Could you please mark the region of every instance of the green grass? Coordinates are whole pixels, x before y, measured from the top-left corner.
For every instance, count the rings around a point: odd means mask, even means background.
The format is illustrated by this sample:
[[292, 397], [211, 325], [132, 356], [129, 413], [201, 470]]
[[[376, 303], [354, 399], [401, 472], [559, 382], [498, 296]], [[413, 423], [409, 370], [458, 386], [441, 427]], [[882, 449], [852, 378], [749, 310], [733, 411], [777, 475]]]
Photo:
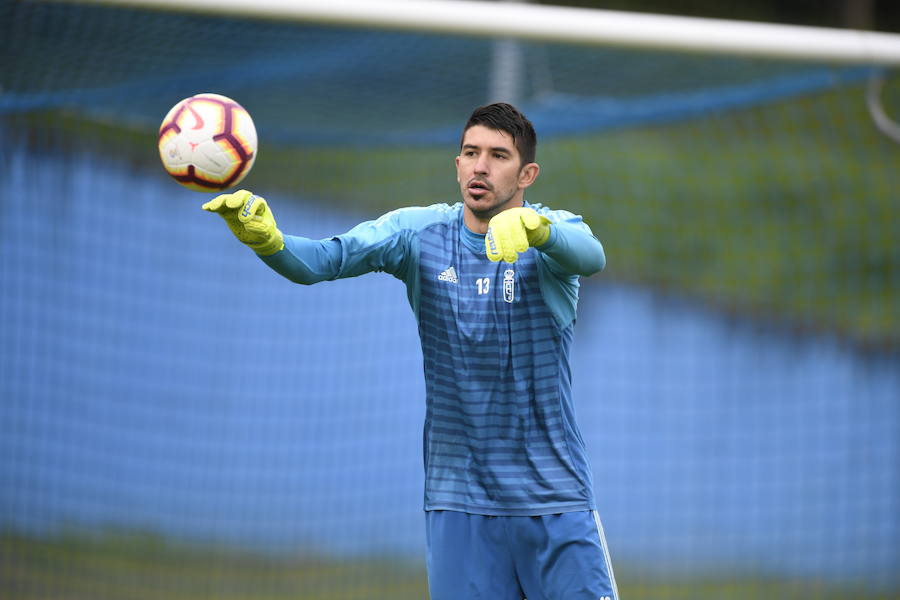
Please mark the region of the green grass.
[[47, 540], [40, 540], [8, 535], [0, 538], [0, 597], [21, 600], [52, 598], [59, 600], [99, 600], [105, 598], [120, 600], [195, 600], [206, 598], [237, 600], [312, 600], [398, 600], [423, 598], [427, 586], [421, 568], [387, 558], [376, 558], [354, 561], [288, 556], [271, 556], [228, 548], [178, 544], [150, 535], [70, 535]]
[[[290, 555], [264, 555], [236, 549], [177, 544], [155, 536], [110, 534], [70, 535], [47, 539], [38, 539], [6, 534], [0, 537], [0, 597], [11, 600], [104, 600], [199, 600], [203, 599], [248, 600], [421, 600], [427, 597], [427, 582], [423, 567], [384, 557], [346, 561]], [[713, 576], [706, 578], [668, 580], [642, 575], [640, 571], [622, 569], [618, 577], [621, 597], [627, 600], [867, 600], [897, 600], [900, 590], [876, 592], [832, 585], [808, 579], [780, 580], [754, 579], [743, 576]]]
[[[900, 338], [896, 307], [900, 301], [900, 251], [895, 241], [898, 203], [900, 147], [875, 133], [852, 89], [672, 127], [614, 133], [600, 142], [590, 139], [564, 141], [553, 157], [583, 157], [580, 172], [594, 171], [594, 179], [575, 192], [576, 203], [604, 242], [609, 256], [610, 276], [673, 290], [735, 312], [752, 313], [804, 327], [832, 330], [858, 341], [896, 345]], [[561, 163], [549, 163], [545, 171], [567, 177]], [[841, 115], [851, 123], [828, 123], [833, 115]], [[549, 176], [549, 187], [566, 188]]]
[[[608, 267], [602, 278], [651, 286], [696, 299], [725, 311], [753, 315], [799, 328], [833, 332], [867, 346], [896, 348], [900, 343], [900, 244], [896, 244], [900, 181], [900, 146], [877, 132], [866, 111], [862, 87], [847, 87], [815, 95], [674, 124], [543, 140], [538, 151], [543, 173], [528, 194], [529, 199], [581, 213], [607, 248]], [[275, 147], [262, 141], [255, 168], [242, 185], [272, 196], [274, 210], [289, 197], [301, 197], [370, 218], [400, 206], [458, 200], [453, 170], [454, 148]], [[82, 121], [69, 115], [50, 119], [33, 115], [30, 126], [49, 123], [74, 150], [92, 149], [125, 157], [134, 164], [160, 174], [153, 133]], [[281, 223], [289, 232], [303, 235], [301, 224]]]

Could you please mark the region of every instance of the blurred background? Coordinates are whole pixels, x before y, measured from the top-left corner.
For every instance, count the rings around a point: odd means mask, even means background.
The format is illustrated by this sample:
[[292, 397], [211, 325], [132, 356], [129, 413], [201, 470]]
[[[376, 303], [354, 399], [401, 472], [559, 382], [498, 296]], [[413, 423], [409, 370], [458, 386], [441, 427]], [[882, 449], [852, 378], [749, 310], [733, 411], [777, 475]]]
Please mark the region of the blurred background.
[[[403, 285], [383, 273], [303, 288], [280, 278], [233, 238], [219, 218], [198, 209], [211, 196], [184, 190], [162, 171], [155, 143], [160, 120], [179, 99], [204, 91], [228, 95], [252, 113], [260, 136], [258, 160], [242, 186], [267, 197], [284, 232], [322, 239], [397, 207], [459, 200], [453, 168], [461, 127], [474, 107], [497, 99], [517, 103], [536, 125], [542, 173], [528, 199], [580, 212], [607, 249], [607, 270], [583, 281], [573, 365], [577, 415], [592, 459], [598, 503], [623, 599], [900, 599], [900, 145], [877, 128], [866, 102], [872, 80], [884, 83], [877, 96], [886, 115], [900, 119], [900, 76], [879, 67], [492, 39], [25, 0], [0, 0], [0, 568], [0, 597], [14, 599], [425, 599], [421, 437], [424, 409], [421, 350]], [[651, 12], [900, 32], [898, 8], [892, 2], [675, 2], [648, 0], [567, 4]]]

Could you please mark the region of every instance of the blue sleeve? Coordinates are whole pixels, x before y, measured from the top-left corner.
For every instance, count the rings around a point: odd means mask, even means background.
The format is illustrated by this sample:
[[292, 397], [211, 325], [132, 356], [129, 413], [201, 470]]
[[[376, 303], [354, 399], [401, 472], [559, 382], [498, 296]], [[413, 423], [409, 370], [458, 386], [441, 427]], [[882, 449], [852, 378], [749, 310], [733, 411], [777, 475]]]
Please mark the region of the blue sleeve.
[[284, 235], [284, 249], [272, 255], [260, 257], [268, 266], [284, 277], [296, 283], [308, 285], [336, 278], [339, 272], [341, 256], [341, 245], [336, 239], [314, 240], [296, 236]]
[[606, 263], [605, 253], [602, 245], [579, 215], [575, 215], [567, 211], [540, 209], [537, 210], [551, 221], [551, 233], [547, 241], [536, 249], [549, 258], [548, 264], [560, 276], [571, 275], [590, 276], [602, 270]]
[[313, 284], [321, 281], [358, 276], [370, 272], [387, 272], [409, 284], [414, 284], [417, 270], [418, 231], [429, 223], [445, 217], [447, 206], [413, 207], [397, 209], [375, 220], [363, 222], [345, 233], [329, 239], [313, 240], [297, 236], [285, 235], [285, 248], [273, 255], [260, 258], [271, 268], [291, 281], [303, 284]]
[[580, 283], [578, 277], [592, 275], [602, 270], [606, 263], [605, 255], [602, 245], [579, 216], [566, 211], [552, 211], [535, 205], [536, 210], [551, 221], [551, 235], [544, 244], [536, 248], [539, 252], [539, 275], [542, 295], [560, 327], [566, 327], [575, 320]]
[[411, 265], [410, 258], [413, 254], [411, 241], [417, 232], [406, 216], [417, 209], [407, 208], [392, 211], [375, 220], [363, 222], [346, 233], [333, 238], [340, 243], [341, 249], [340, 267], [336, 276], [340, 278], [352, 277], [371, 272], [386, 272], [402, 280], [407, 280]]

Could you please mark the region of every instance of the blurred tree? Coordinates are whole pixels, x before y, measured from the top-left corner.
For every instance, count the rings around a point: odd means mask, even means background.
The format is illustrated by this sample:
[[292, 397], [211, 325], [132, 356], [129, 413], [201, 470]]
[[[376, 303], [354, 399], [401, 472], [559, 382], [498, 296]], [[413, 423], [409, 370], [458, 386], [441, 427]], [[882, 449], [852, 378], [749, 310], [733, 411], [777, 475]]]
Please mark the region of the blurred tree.
[[874, 0], [843, 0], [842, 5], [842, 22], [846, 27], [856, 29], [873, 29], [874, 5]]

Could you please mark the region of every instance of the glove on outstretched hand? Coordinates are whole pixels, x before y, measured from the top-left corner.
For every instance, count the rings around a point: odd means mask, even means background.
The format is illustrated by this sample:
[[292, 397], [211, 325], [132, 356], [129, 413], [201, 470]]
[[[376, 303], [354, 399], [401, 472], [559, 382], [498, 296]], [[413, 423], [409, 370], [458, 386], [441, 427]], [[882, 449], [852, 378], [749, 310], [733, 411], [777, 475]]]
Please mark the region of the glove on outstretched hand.
[[218, 213], [225, 221], [237, 239], [252, 249], [261, 256], [271, 255], [281, 250], [284, 246], [283, 235], [277, 227], [273, 214], [264, 198], [257, 196], [246, 190], [241, 190], [231, 194], [222, 194], [202, 205], [203, 210]]
[[490, 220], [485, 240], [485, 245], [488, 258], [495, 262], [502, 260], [509, 263], [514, 263], [518, 258], [519, 253], [526, 251], [529, 247], [538, 246], [546, 242], [550, 235], [550, 220], [528, 207], [518, 207], [506, 210], [496, 215]]

